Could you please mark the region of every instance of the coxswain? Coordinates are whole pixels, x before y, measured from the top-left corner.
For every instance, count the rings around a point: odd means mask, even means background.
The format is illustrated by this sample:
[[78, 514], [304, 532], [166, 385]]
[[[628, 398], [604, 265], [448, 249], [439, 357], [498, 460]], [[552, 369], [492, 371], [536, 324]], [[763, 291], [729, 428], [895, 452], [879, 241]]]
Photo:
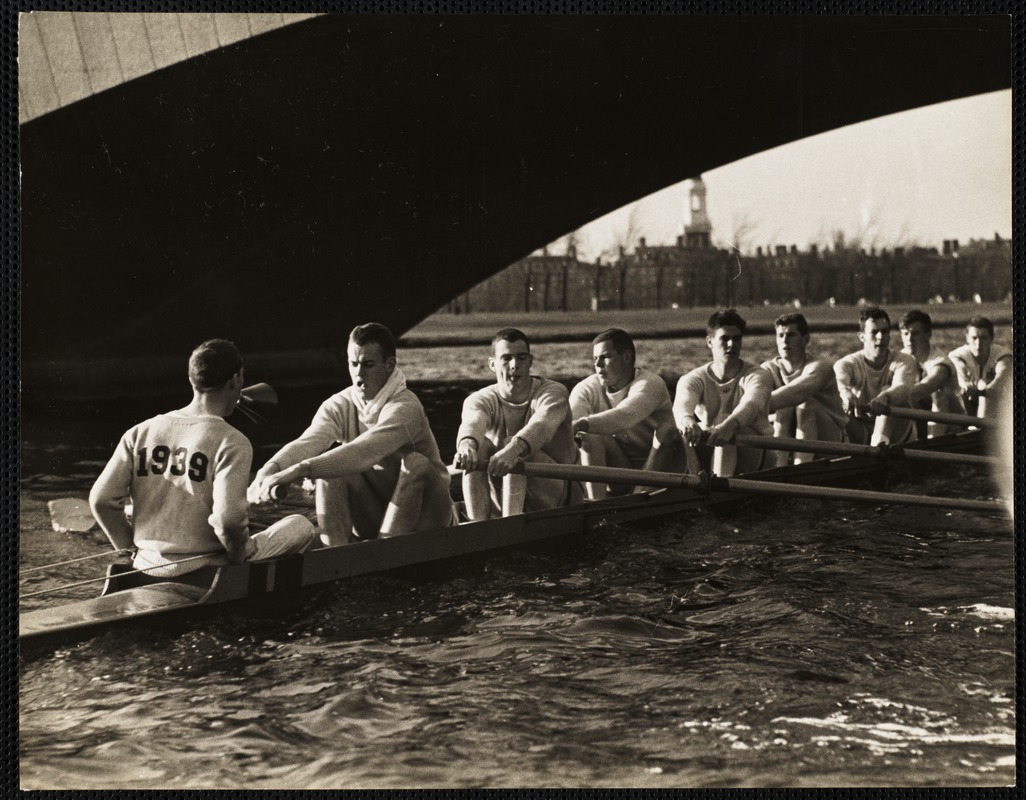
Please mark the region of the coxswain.
[[[197, 346], [189, 358], [188, 372], [193, 398], [187, 406], [143, 421], [127, 431], [90, 492], [89, 503], [95, 517], [116, 550], [134, 550], [133, 567], [157, 578], [179, 576], [207, 566], [270, 558], [305, 551], [317, 540], [314, 526], [302, 515], [288, 515], [260, 533], [249, 534], [246, 489], [252, 461], [252, 446], [247, 438], [225, 420], [239, 404], [243, 382], [243, 361], [238, 349], [230, 340], [212, 339]], [[127, 495], [133, 504], [131, 522], [126, 516], [123, 501]]]

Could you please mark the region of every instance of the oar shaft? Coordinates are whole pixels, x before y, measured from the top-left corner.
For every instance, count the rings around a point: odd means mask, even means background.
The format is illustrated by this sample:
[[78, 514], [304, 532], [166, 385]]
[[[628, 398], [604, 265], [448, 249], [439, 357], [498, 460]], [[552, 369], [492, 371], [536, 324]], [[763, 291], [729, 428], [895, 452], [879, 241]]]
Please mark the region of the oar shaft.
[[965, 414], [958, 414], [928, 411], [923, 409], [916, 409], [891, 406], [885, 411], [886, 415], [904, 419], [921, 420], [965, 427], [991, 428], [996, 426], [996, 420], [988, 418], [972, 416]]
[[750, 435], [734, 436], [734, 445], [745, 446], [793, 452], [803, 452], [828, 455], [851, 455], [855, 456], [868, 455], [881, 455], [878, 447], [841, 442], [831, 442], [780, 437]]
[[974, 454], [918, 450], [913, 447], [902, 447], [901, 457], [905, 459], [925, 462], [946, 463], [962, 465], [989, 466], [996, 466], [1000, 464], [999, 457]]
[[1006, 509], [1001, 502], [862, 490], [760, 481], [748, 479], [728, 478], [729, 488], [754, 493], [780, 496], [817, 497], [831, 499], [843, 499], [925, 507], [1005, 513]]
[[[714, 478], [711, 485], [714, 492], [735, 490], [757, 494], [769, 494], [779, 496], [815, 497], [889, 503], [894, 504], [1005, 513], [1005, 506], [1000, 502], [826, 487], [734, 478]], [[641, 470], [592, 466], [524, 462], [518, 470], [531, 477], [649, 486], [661, 488], [700, 488], [704, 481], [696, 476]]]
[[132, 551], [128, 549], [120, 549], [118, 550], [107, 551], [92, 555], [44, 565], [22, 569], [19, 571], [23, 574], [50, 569], [75, 563], [102, 558], [122, 555]]
[[522, 462], [515, 471], [533, 477], [629, 485], [640, 485], [661, 488], [699, 488], [702, 480], [695, 476], [624, 468], [546, 463]]
[[[21, 599], [48, 594], [80, 586], [107, 581], [109, 576], [104, 576], [61, 585], [20, 595], [18, 599]], [[160, 568], [181, 564], [200, 559], [208, 558], [210, 554], [203, 554], [159, 565]], [[126, 576], [146, 572], [158, 568], [158, 566], [139, 569], [119, 573], [119, 576]]]
[[876, 446], [839, 442], [829, 442], [797, 439], [785, 437], [757, 436], [735, 436], [734, 445], [793, 452], [803, 452], [830, 455], [874, 456], [878, 457], [888, 455], [893, 458], [902, 458], [909, 460], [970, 465], [992, 466], [998, 464], [998, 458], [980, 455], [921, 450], [906, 446], [894, 446], [888, 449]]

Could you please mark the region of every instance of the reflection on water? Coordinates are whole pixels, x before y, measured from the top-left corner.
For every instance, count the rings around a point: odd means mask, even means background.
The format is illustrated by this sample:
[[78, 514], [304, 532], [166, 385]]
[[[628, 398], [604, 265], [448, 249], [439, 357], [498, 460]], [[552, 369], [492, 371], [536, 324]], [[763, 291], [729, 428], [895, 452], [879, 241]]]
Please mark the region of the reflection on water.
[[[23, 662], [21, 677], [20, 781], [25, 788], [301, 788], [537, 786], [715, 787], [720, 786], [988, 786], [1014, 783], [1014, 644], [1012, 542], [1006, 520], [958, 512], [792, 499], [718, 515], [699, 513], [657, 527], [603, 528], [581, 547], [516, 551], [492, 558], [359, 579], [326, 588], [304, 603], [274, 611], [251, 609], [173, 630], [159, 627], [115, 631]], [[22, 498], [22, 568], [101, 551], [98, 534], [55, 534], [46, 519], [45, 500], [84, 494], [109, 450], [96, 430], [121, 430], [134, 419], [116, 418], [81, 426], [79, 439], [29, 433]], [[970, 496], [992, 493], [984, 476], [963, 468], [935, 474], [899, 490]], [[433, 420], [457, 413], [464, 391], [435, 385], [422, 392]], [[91, 577], [97, 568], [88, 563], [33, 577], [32, 587]], [[313, 409], [305, 406], [283, 424], [301, 428]], [[321, 398], [295, 396], [310, 407]], [[276, 446], [271, 435], [257, 446]]]

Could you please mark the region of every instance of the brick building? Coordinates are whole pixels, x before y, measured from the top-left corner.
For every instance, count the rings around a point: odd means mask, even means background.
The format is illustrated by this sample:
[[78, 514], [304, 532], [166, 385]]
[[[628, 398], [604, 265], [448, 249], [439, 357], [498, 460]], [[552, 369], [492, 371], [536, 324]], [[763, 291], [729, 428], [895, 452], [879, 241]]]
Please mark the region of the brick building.
[[803, 305], [830, 302], [853, 305], [861, 301], [885, 304], [930, 303], [937, 299], [999, 301], [1009, 296], [1012, 287], [1011, 242], [995, 234], [993, 239], [972, 240], [961, 248], [957, 240], [944, 240], [942, 249], [922, 247], [883, 249], [852, 247], [839, 236], [832, 248], [799, 250], [796, 245], [760, 247], [750, 255], [712, 246], [712, 225], [707, 213], [705, 185], [699, 176], [688, 182], [683, 231], [671, 245], [650, 245], [642, 236], [631, 253], [622, 248], [612, 263], [581, 262], [572, 246], [565, 255], [551, 255], [548, 251], [520, 260], [447, 304], [449, 312], [490, 311], [551, 311], [660, 308], [798, 303]]

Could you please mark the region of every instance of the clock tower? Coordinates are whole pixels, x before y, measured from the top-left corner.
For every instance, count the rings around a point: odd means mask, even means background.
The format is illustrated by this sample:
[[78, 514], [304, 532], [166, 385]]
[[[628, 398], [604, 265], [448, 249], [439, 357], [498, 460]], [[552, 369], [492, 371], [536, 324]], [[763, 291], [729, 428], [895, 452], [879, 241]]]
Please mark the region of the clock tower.
[[684, 213], [684, 239], [686, 247], [706, 248], [711, 247], [711, 238], [712, 226], [706, 210], [706, 187], [700, 175], [685, 182], [686, 195]]

